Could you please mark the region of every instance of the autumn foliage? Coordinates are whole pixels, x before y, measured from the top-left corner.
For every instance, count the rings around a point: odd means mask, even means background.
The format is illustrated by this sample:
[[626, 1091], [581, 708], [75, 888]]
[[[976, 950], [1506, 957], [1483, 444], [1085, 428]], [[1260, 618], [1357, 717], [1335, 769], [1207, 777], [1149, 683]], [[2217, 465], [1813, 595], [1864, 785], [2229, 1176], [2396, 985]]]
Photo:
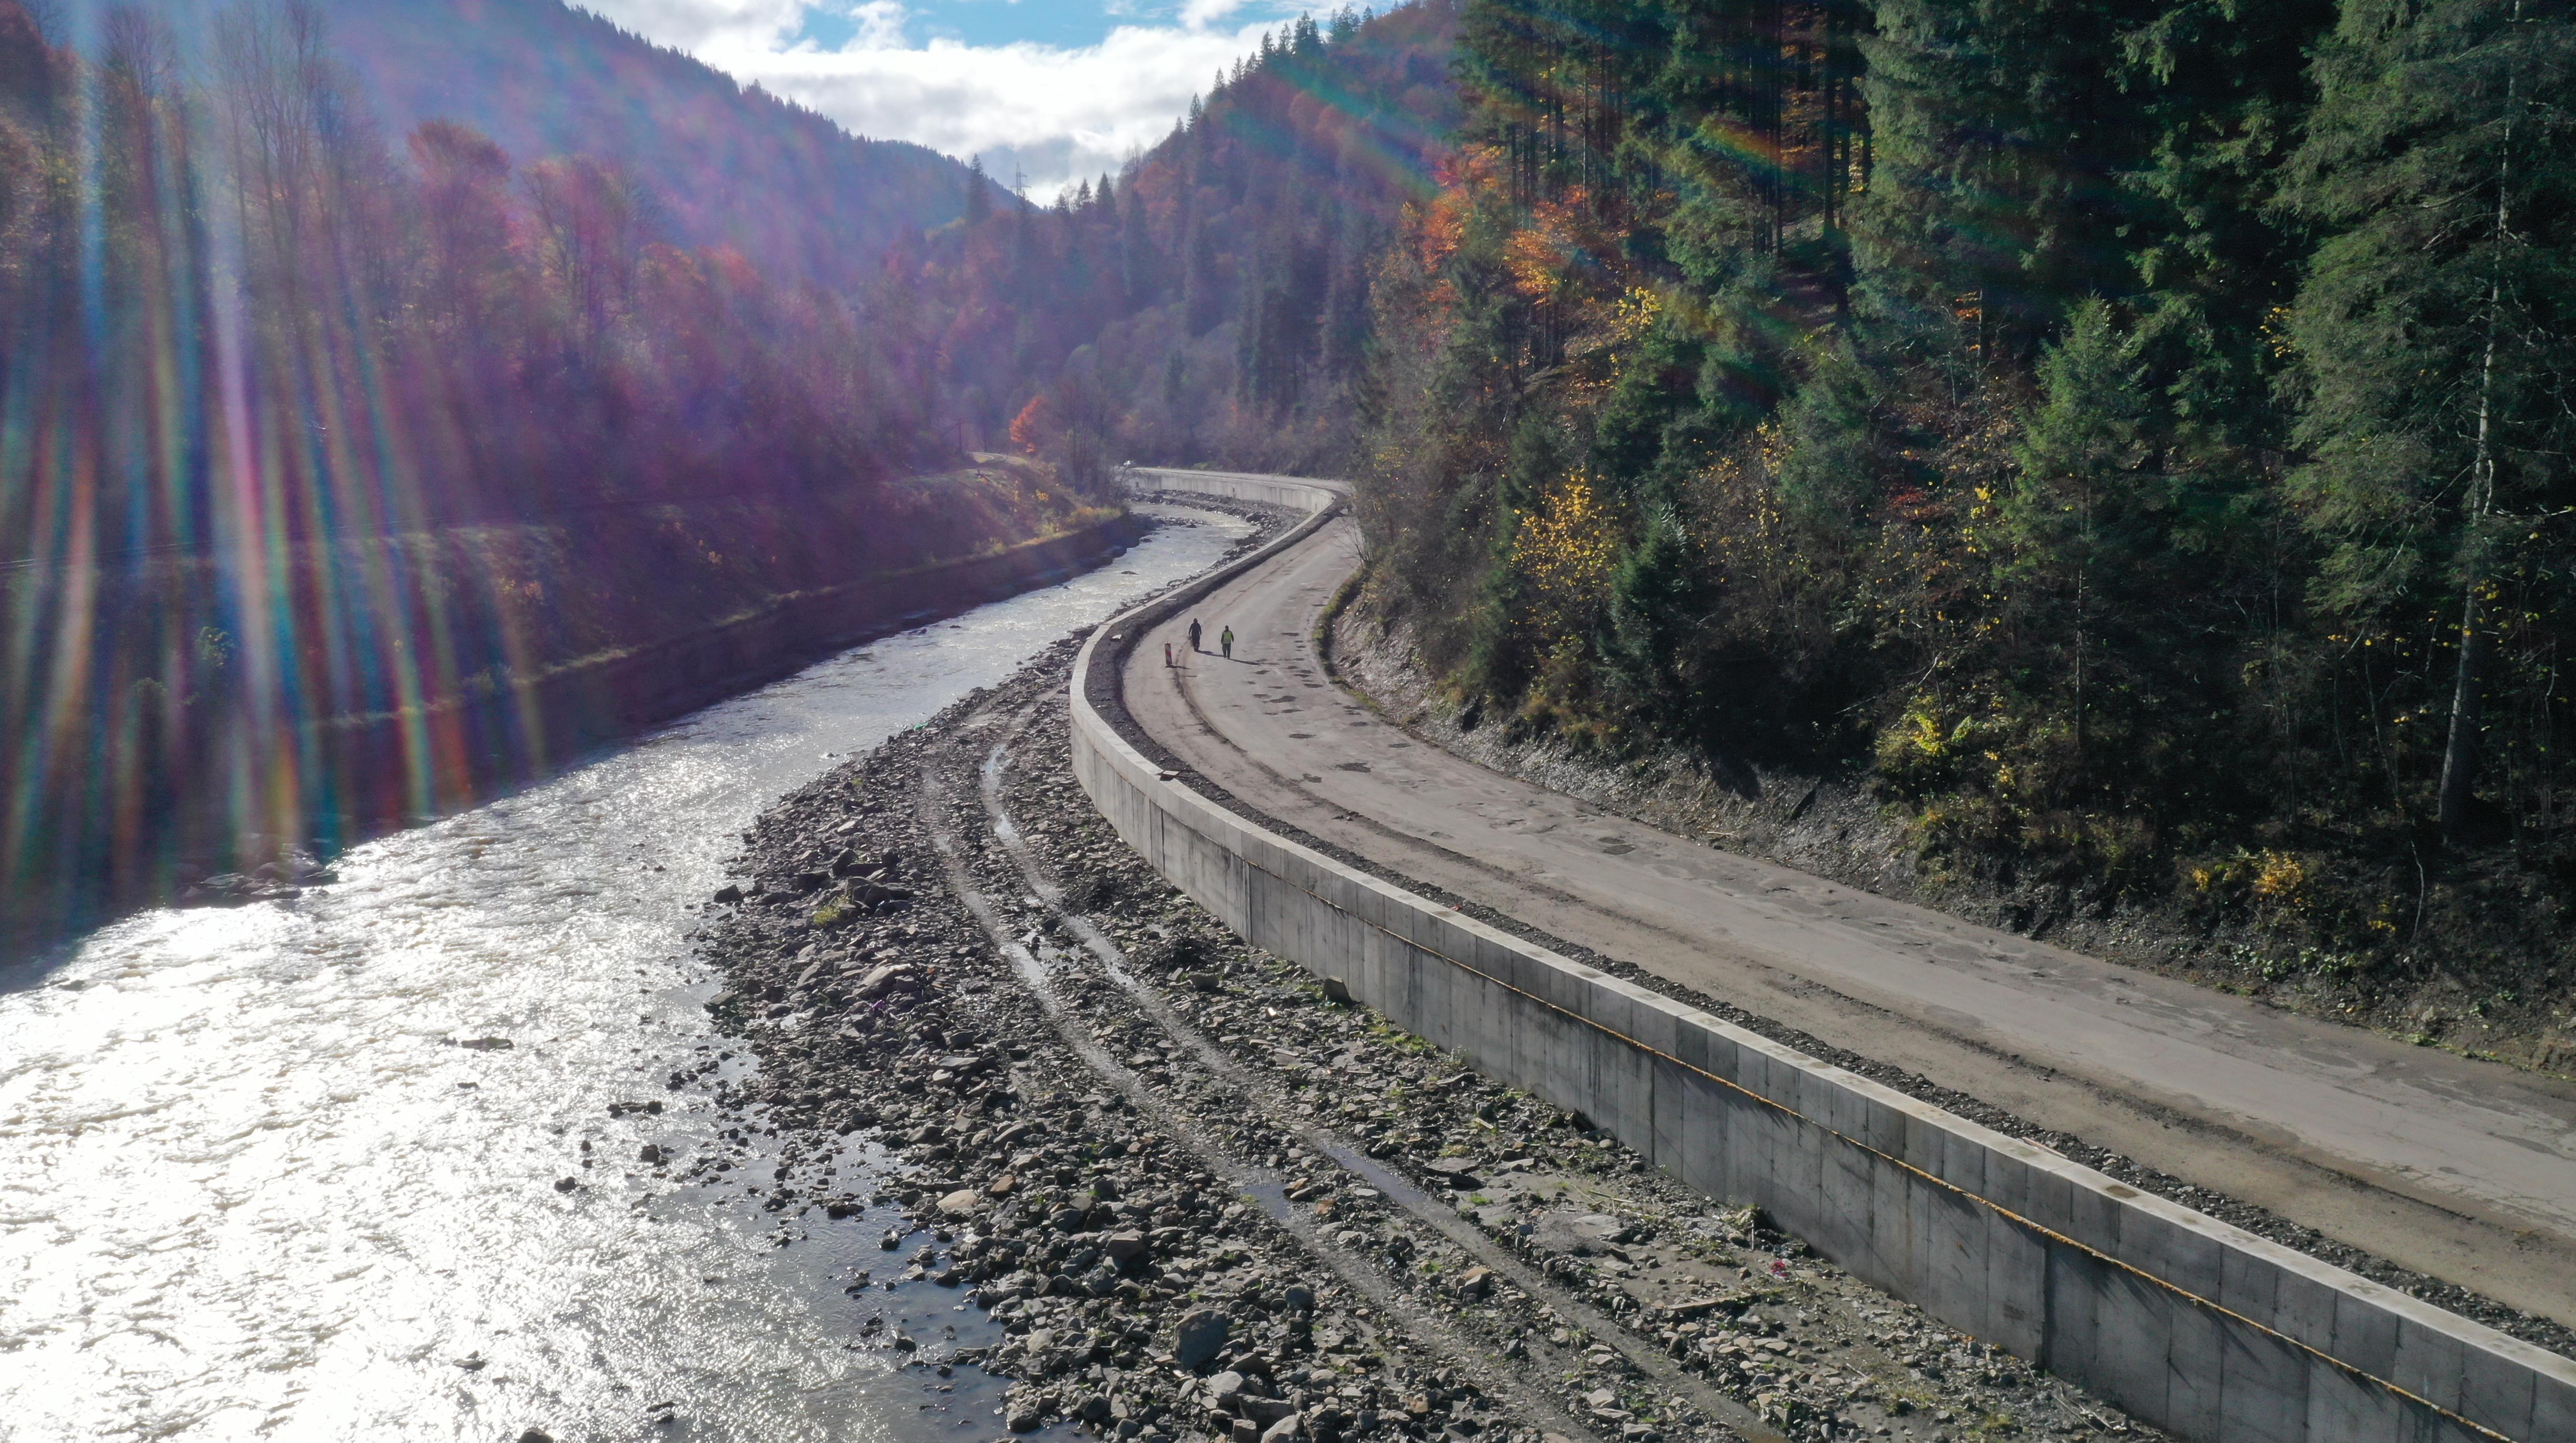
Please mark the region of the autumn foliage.
[[965, 464], [925, 346], [865, 288], [837, 292], [767, 271], [731, 247], [678, 244], [661, 193], [635, 168], [590, 154], [512, 156], [474, 127], [441, 120], [385, 135], [313, 8], [259, 0], [220, 11], [193, 45], [147, 9], [108, 10], [89, 53], [53, 45], [17, 0], [0, 0], [0, 607], [1, 890], [111, 864], [165, 865], [185, 843], [169, 818], [212, 796], [227, 826], [291, 837], [355, 813], [432, 810], [494, 758], [533, 763], [540, 718], [517, 718], [495, 735], [420, 748], [387, 776], [329, 775], [317, 728], [500, 691], [570, 659], [715, 625], [767, 594], [994, 547], [1083, 518], [1077, 497], [1043, 501], [1007, 467], [929, 498], [908, 478]]
[[2575, 482], [2576, 258], [2576, 32], [2562, 11], [2492, 0], [1978, 5], [1958, 0], [1474, 0], [1460, 21], [1467, 118], [1432, 192], [1409, 203], [1374, 284], [1369, 421], [1358, 450], [1376, 606], [1405, 619], [1467, 715], [1624, 757], [1677, 747], [1730, 775], [1838, 779], [1890, 805], [1918, 876], [2026, 899], [2033, 917], [2146, 906], [2269, 929], [2264, 944], [2423, 970], [2435, 941], [2555, 960], [2576, 895], [2576, 711], [2561, 670], [2576, 632]]

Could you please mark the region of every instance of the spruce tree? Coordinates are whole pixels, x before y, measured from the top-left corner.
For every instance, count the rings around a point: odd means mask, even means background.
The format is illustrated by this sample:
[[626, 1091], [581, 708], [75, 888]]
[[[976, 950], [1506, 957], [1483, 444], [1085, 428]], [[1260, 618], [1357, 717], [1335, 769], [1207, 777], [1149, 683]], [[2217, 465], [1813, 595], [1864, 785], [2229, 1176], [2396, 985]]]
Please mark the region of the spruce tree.
[[[2427, 611], [2455, 618], [2435, 815], [2445, 840], [2459, 839], [2483, 758], [2484, 710], [2508, 586], [2575, 561], [2562, 512], [2576, 501], [2566, 459], [2576, 450], [2576, 142], [2567, 108], [2576, 87], [2576, 32], [2562, 7], [2523, 0], [2346, 0], [2337, 29], [2317, 60], [2318, 102], [2295, 162], [2290, 204], [2325, 232], [2289, 330], [2301, 364], [2298, 437], [2314, 458], [2295, 478], [2299, 496], [2329, 552], [2316, 590], [2334, 613], [2399, 629]], [[2563, 610], [2557, 582], [2521, 611]]]
[[1160, 296], [1162, 259], [1153, 242], [1148, 225], [1144, 201], [1132, 184], [1119, 195], [1120, 254], [1126, 305], [1130, 311], [1153, 305]]
[[1980, 0], [1879, 0], [1876, 33], [1863, 43], [1875, 167], [1854, 228], [1860, 284], [1871, 310], [1901, 319], [1919, 340], [1956, 327], [1953, 357], [1989, 371], [2027, 362], [2074, 301], [2089, 293], [2126, 289], [2130, 271], [2120, 235], [2128, 206], [2118, 176], [2138, 165], [2135, 117], [2112, 81], [2122, 32], [2141, 6], [2113, 0], [2037, 0], [2007, 5]]
[[2163, 512], [2164, 481], [2154, 473], [2135, 337], [2122, 334], [2108, 306], [2096, 299], [2079, 307], [2064, 338], [2047, 349], [2038, 368], [2046, 400], [2025, 419], [2018, 483], [1998, 502], [2008, 546], [1997, 569], [2021, 652], [2018, 680], [2023, 691], [2064, 710], [2071, 747], [2066, 779], [2081, 784], [2090, 766], [2095, 714], [2104, 707], [2104, 671], [2118, 672], [2115, 658], [2140, 651], [2124, 634], [2156, 607], [2176, 604], [2154, 581], [2172, 579], [2156, 567], [2171, 521]]
[[2269, 389], [2281, 363], [2264, 334], [2264, 319], [2292, 300], [2306, 255], [2301, 225], [2274, 203], [2309, 97], [2306, 59], [2335, 22], [2334, 0], [2279, 0], [2256, 6], [2221, 0], [2162, 0], [2150, 19], [2121, 36], [2122, 62], [2115, 73], [2146, 137], [2143, 162], [2121, 178], [2134, 220], [2125, 239], [2141, 293], [2136, 302], [2141, 357], [2173, 441], [2216, 464], [2251, 469], [2246, 450], [2280, 444]]

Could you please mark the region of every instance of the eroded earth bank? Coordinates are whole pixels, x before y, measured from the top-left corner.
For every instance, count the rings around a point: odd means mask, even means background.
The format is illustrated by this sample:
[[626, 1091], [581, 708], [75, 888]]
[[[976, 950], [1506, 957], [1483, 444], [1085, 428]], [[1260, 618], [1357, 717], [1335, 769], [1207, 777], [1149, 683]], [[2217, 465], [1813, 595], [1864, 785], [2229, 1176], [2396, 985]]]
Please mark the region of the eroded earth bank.
[[[1332, 1443], [1363, 1438], [1761, 1439], [2159, 1436], [2102, 1403], [1851, 1279], [1757, 1215], [1679, 1187], [1578, 1116], [1489, 1082], [1283, 961], [1248, 948], [1144, 866], [1097, 815], [1069, 772], [1064, 689], [1076, 639], [1065, 640], [1013, 678], [790, 795], [748, 834], [736, 900], [701, 942], [730, 978], [716, 1014], [762, 1061], [748, 1085], [717, 1084], [744, 1129], [778, 1132], [780, 1165], [747, 1181], [786, 1245], [836, 1227], [881, 1232], [881, 1261], [847, 1280], [854, 1295], [887, 1295], [857, 1339], [814, 1339], [814, 1347], [881, 1346], [909, 1361], [934, 1399], [974, 1369], [1003, 1383], [999, 1406], [955, 1419], [961, 1436], [1069, 1430], [1120, 1438]], [[663, 1164], [702, 1182], [734, 1168], [723, 1147]]]

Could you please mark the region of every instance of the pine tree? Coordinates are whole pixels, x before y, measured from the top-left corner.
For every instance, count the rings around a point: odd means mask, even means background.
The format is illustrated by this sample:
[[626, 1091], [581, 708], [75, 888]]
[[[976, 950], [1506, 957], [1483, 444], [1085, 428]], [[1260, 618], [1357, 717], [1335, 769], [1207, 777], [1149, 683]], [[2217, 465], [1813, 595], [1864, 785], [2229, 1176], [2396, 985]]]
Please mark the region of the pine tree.
[[2046, 350], [2038, 369], [2046, 401], [2027, 418], [2017, 457], [2021, 474], [1998, 508], [2010, 546], [1999, 559], [1999, 576], [2021, 644], [2036, 661], [2022, 668], [2024, 690], [2065, 708], [2071, 738], [2070, 777], [2081, 785], [2089, 768], [2093, 719], [2103, 704], [2105, 653], [2119, 648], [2103, 635], [2146, 605], [2171, 605], [2174, 598], [2154, 598], [2145, 576], [2166, 532], [2159, 506], [2160, 479], [2152, 474], [2136, 338], [2121, 333], [2107, 304], [2095, 299], [2079, 306], [2065, 336]]
[[1215, 236], [1197, 209], [1193, 208], [1188, 217], [1184, 237], [1184, 272], [1183, 291], [1185, 327], [1190, 335], [1201, 335], [1216, 325], [1222, 313], [1223, 301], [1217, 269], [1218, 257]]
[[2120, 59], [2121, 0], [2043, 0], [2002, 6], [1979, 0], [1879, 0], [1876, 34], [1863, 42], [1874, 168], [1853, 234], [1860, 285], [1872, 310], [1901, 320], [1920, 337], [1949, 333], [1953, 358], [1979, 370], [2026, 363], [2072, 302], [2090, 293], [2121, 294], [2134, 283], [2119, 233], [2128, 207], [2118, 176], [2137, 167], [2139, 135], [2112, 75]]
[[[2576, 451], [2576, 138], [2567, 104], [2576, 91], [2576, 29], [2562, 8], [2515, 0], [2346, 0], [2339, 26], [2318, 60], [2319, 100], [2294, 166], [2293, 205], [2327, 231], [2291, 323], [2305, 395], [2297, 436], [2314, 454], [2296, 486], [2329, 550], [2318, 599], [2344, 617], [2404, 628], [2408, 614], [2432, 609], [2457, 618], [2435, 816], [2445, 839], [2460, 837], [2483, 759], [2484, 705], [2504, 617], [2498, 604], [2523, 578], [2563, 574], [2572, 552], [2559, 514], [2576, 501], [2566, 458]], [[2563, 583], [2550, 582], [2524, 610], [2564, 614]]]
[[2199, 0], [2159, 0], [2154, 15], [2122, 36], [2123, 62], [2116, 74], [2148, 138], [2143, 165], [2121, 177], [2135, 216], [2126, 241], [2135, 273], [2140, 350], [2171, 441], [2211, 463], [2252, 472], [2251, 450], [2280, 444], [2280, 419], [2270, 393], [2282, 363], [2264, 333], [2266, 319], [2292, 301], [2307, 252], [2301, 224], [2276, 204], [2287, 153], [2296, 145], [2309, 91], [2306, 58], [2335, 24], [2335, 0], [2281, 0], [2256, 7]]
[[1669, 506], [1657, 505], [1649, 511], [1642, 536], [1621, 560], [1612, 578], [1607, 631], [1602, 648], [1607, 671], [1641, 709], [1665, 726], [1686, 725], [1695, 701], [1683, 672], [1684, 639], [1694, 615], [1705, 609], [1706, 599], [1700, 592], [1701, 567], [1680, 521]]
[[1153, 242], [1142, 197], [1132, 185], [1121, 193], [1119, 214], [1121, 272], [1126, 308], [1132, 311], [1156, 304], [1161, 291], [1162, 259]]

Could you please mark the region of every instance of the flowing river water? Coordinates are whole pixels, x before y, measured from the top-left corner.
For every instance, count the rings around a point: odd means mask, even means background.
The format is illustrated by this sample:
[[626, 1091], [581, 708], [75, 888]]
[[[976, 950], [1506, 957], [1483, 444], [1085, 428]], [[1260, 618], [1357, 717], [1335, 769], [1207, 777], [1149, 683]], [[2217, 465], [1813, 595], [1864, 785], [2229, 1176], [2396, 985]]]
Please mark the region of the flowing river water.
[[[782, 793], [1013, 670], [1048, 641], [1213, 562], [1248, 525], [1194, 511], [1099, 571], [844, 653], [777, 684], [717, 705], [510, 798], [356, 847], [335, 862], [336, 881], [281, 903], [144, 913], [46, 955], [0, 966], [0, 1440], [173, 1439], [583, 1439], [991, 1439], [999, 1386], [963, 1366], [947, 1379], [860, 1339], [871, 1315], [938, 1349], [981, 1342], [990, 1324], [947, 1289], [854, 1287], [857, 1268], [889, 1273], [882, 1215], [780, 1226], [738, 1182], [677, 1190], [638, 1158], [644, 1145], [697, 1153], [725, 1126], [701, 1091], [666, 1092], [666, 1073], [730, 1051], [700, 1006], [718, 982], [691, 954], [690, 934], [745, 826]], [[767, 1181], [759, 1158], [732, 1177]], [[609, 1108], [652, 1099], [661, 1113]]]

